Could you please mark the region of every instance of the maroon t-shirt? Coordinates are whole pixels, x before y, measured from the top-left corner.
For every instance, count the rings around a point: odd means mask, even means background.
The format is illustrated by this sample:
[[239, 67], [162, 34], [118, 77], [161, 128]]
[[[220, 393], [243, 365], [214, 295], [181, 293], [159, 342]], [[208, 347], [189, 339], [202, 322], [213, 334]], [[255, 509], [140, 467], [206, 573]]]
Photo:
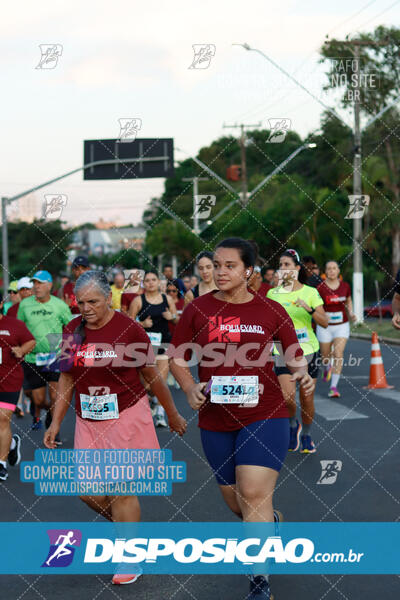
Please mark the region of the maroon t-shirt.
[[7, 316], [14, 318], [17, 318], [17, 315], [19, 306], [19, 302], [14, 304], [8, 309], [7, 314]]
[[67, 298], [67, 297], [71, 299], [70, 309], [72, 314], [80, 314], [80, 312], [77, 304], [76, 297], [74, 291], [74, 283], [69, 281], [64, 284], [62, 297]]
[[[144, 388], [140, 380], [137, 367], [154, 364], [155, 359], [149, 338], [141, 326], [125, 314], [116, 311], [108, 323], [100, 329], [90, 329], [85, 326], [85, 338], [82, 344], [73, 350], [71, 363], [68, 368], [61, 367], [62, 371], [70, 372], [74, 379], [76, 401], [75, 405], [76, 413], [81, 417], [81, 394], [90, 396], [108, 394], [116, 394], [120, 413], [125, 409], [136, 404], [145, 393]], [[64, 343], [68, 343], [68, 339], [78, 326], [81, 321], [81, 317], [77, 317], [65, 326], [63, 332]]]
[[30, 340], [35, 339], [23, 322], [7, 315], [0, 318], [0, 392], [16, 392], [20, 391], [23, 381], [23, 370], [21, 364], [22, 359], [16, 358], [10, 349], [15, 346], [20, 346]]
[[141, 294], [138, 293], [128, 292], [124, 292], [121, 296], [121, 308], [125, 306], [125, 310], [129, 310], [130, 305], [134, 298]]
[[[273, 340], [281, 341], [284, 352], [290, 345], [294, 356], [301, 356], [303, 353], [299, 345], [293, 324], [283, 307], [275, 301], [255, 295], [251, 301], [241, 304], [230, 303], [215, 299], [216, 290], [197, 298], [185, 308], [176, 328], [168, 354], [189, 359], [192, 350], [203, 353], [198, 369], [199, 381], [208, 382], [212, 376], [241, 376], [258, 375], [259, 388], [259, 405], [252, 407], [242, 407], [238, 405], [216, 404], [206, 400], [199, 412], [199, 427], [214, 431], [230, 431], [237, 430], [255, 421], [271, 418], [281, 418], [288, 417], [288, 412], [279, 383], [273, 369], [271, 354]], [[238, 356], [238, 350], [246, 344], [253, 344], [246, 352], [242, 349], [242, 356]], [[183, 356], [183, 348], [179, 348], [182, 344], [186, 344], [187, 351]], [[244, 366], [243, 352], [248, 361]], [[211, 361], [215, 364], [212, 366], [206, 365]]]
[[349, 284], [340, 280], [340, 284], [336, 290], [331, 289], [324, 281], [316, 288], [324, 302], [324, 306], [323, 307], [326, 312], [331, 314], [329, 325], [340, 324], [348, 322], [347, 312], [345, 306], [345, 302], [348, 297], [351, 297], [351, 289]]

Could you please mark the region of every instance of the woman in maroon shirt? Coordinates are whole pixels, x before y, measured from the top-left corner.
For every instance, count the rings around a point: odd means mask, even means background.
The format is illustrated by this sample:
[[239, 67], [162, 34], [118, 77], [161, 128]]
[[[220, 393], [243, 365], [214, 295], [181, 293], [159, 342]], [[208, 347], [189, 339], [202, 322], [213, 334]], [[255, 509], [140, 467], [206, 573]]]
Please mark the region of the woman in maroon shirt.
[[[214, 472], [225, 502], [234, 513], [247, 522], [274, 521], [272, 498], [279, 472], [288, 450], [289, 440], [288, 411], [277, 379], [274, 373], [271, 352], [274, 339], [281, 342], [286, 361], [292, 372], [294, 381], [298, 380], [306, 393], [314, 389], [313, 381], [307, 372], [306, 363], [292, 323], [283, 307], [268, 298], [262, 298], [249, 292], [247, 288], [248, 280], [253, 273], [255, 254], [252, 244], [240, 238], [229, 238], [217, 245], [214, 256], [214, 276], [218, 289], [193, 300], [185, 309], [176, 328], [169, 353], [171, 360], [171, 371], [185, 393], [191, 407], [199, 412], [199, 424], [204, 453]], [[251, 599], [261, 590], [265, 598], [270, 598], [269, 582], [262, 576], [251, 579]], [[187, 362], [193, 351], [197, 354], [199, 383], [194, 382]]]
[[[71, 321], [64, 329], [64, 336], [72, 347], [69, 358], [60, 365], [61, 374], [58, 385], [52, 424], [45, 434], [44, 443], [47, 448], [56, 448], [55, 439], [75, 392], [76, 398], [75, 406], [76, 420], [74, 447], [79, 449], [94, 448], [136, 449], [159, 448], [147, 397], [139, 375], [149, 382], [151, 391], [163, 405], [168, 417], [170, 430], [183, 435], [186, 429], [186, 421], [177, 411], [171, 395], [158, 370], [154, 365], [155, 359], [148, 336], [140, 325], [122, 313], [111, 309], [111, 290], [105, 275], [98, 271], [87, 271], [76, 281], [75, 292], [81, 316]], [[140, 520], [140, 506], [137, 496], [81, 496], [82, 500], [90, 507], [111, 521], [134, 522]], [[112, 583], [132, 583], [138, 575], [116, 574]]]
[[320, 345], [322, 363], [324, 367], [323, 378], [325, 382], [330, 382], [329, 397], [340, 397], [338, 385], [342, 369], [344, 352], [350, 333], [349, 319], [354, 322], [356, 318], [353, 309], [350, 285], [340, 279], [340, 271], [338, 263], [332, 260], [327, 262], [325, 268], [326, 279], [316, 287], [324, 303], [323, 307], [329, 319], [328, 327], [324, 329], [317, 324], [317, 335]]
[[2, 316], [3, 300], [0, 292], [0, 480], [4, 481], [8, 478], [7, 465], [7, 459], [12, 466], [18, 464], [21, 458], [20, 451], [21, 438], [17, 433], [12, 436], [10, 423], [18, 402], [19, 396], [23, 381], [23, 370], [20, 362], [26, 354], [32, 351], [36, 344], [34, 337], [23, 322], [7, 315]]

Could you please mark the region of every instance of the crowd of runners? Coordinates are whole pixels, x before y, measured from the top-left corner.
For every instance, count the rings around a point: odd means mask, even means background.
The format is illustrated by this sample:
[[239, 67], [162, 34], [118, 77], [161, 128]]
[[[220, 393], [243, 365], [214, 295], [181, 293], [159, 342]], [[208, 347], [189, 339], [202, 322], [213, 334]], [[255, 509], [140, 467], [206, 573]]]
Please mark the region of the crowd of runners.
[[[31, 418], [32, 435], [38, 435], [48, 449], [62, 445], [62, 422], [72, 403], [76, 413], [74, 448], [159, 449], [156, 427], [167, 427], [181, 436], [186, 433], [187, 423], [174, 404], [173, 392], [177, 387], [183, 391], [191, 408], [198, 413], [198, 423], [203, 450], [227, 507], [244, 522], [279, 521], [280, 516], [273, 506], [273, 493], [287, 451], [314, 454], [318, 449], [312, 434], [315, 388], [319, 377], [322, 393], [337, 399], [345, 348], [350, 332], [349, 322], [354, 321], [350, 285], [343, 280], [336, 260], [327, 261], [321, 274], [313, 256], [301, 257], [295, 249], [284, 249], [273, 267], [263, 264], [254, 241], [228, 237], [212, 251], [202, 251], [194, 261], [196, 273], [174, 278], [172, 266], [167, 264], [161, 274], [154, 270], [129, 269], [115, 271], [112, 283], [102, 271], [92, 269], [86, 256], [75, 257], [70, 278], [65, 276], [58, 292], [54, 292], [52, 275], [45, 269], [10, 283], [6, 302], [0, 297], [0, 480], [7, 481], [9, 465], [16, 466], [21, 458], [21, 437], [12, 431], [12, 416]], [[110, 521], [127, 522], [140, 520], [140, 505], [136, 496], [82, 496], [83, 502]], [[272, 598], [267, 575], [251, 577], [249, 598]], [[132, 583], [140, 574], [139, 567], [134, 574], [115, 573], [113, 583]], [[400, 329], [400, 282], [393, 301], [397, 309], [392, 323]]]

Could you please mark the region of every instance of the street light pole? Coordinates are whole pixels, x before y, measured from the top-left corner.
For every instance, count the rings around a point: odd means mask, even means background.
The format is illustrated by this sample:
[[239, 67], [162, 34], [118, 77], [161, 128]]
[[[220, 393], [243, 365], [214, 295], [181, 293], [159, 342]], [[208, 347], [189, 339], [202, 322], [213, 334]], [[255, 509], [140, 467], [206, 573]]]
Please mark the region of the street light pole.
[[[354, 91], [354, 146], [353, 169], [353, 194], [359, 197], [362, 193], [362, 188], [361, 169], [362, 165], [361, 154], [360, 104], [360, 48], [359, 44], [355, 44], [354, 49], [356, 84]], [[359, 322], [363, 322], [363, 262], [361, 245], [362, 229], [362, 217], [353, 219], [353, 290], [354, 312]]]
[[196, 205], [196, 201], [198, 194], [198, 181], [208, 180], [208, 177], [203, 177], [195, 176], [191, 178], [182, 178], [182, 181], [189, 181], [193, 182], [193, 225], [194, 233], [198, 235], [200, 232], [197, 206]]
[[6, 210], [7, 210], [7, 197], [2, 197], [1, 201], [2, 227], [2, 250], [3, 284], [3, 289], [6, 294], [9, 287], [9, 266], [8, 239], [8, 231]]

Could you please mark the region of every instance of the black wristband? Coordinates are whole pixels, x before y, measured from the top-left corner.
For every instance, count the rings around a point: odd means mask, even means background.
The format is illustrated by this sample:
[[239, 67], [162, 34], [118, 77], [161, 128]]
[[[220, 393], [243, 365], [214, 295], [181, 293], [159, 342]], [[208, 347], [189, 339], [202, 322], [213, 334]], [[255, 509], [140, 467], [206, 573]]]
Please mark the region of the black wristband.
[[315, 308], [312, 308], [311, 311], [308, 311], [311, 316], [315, 311]]

